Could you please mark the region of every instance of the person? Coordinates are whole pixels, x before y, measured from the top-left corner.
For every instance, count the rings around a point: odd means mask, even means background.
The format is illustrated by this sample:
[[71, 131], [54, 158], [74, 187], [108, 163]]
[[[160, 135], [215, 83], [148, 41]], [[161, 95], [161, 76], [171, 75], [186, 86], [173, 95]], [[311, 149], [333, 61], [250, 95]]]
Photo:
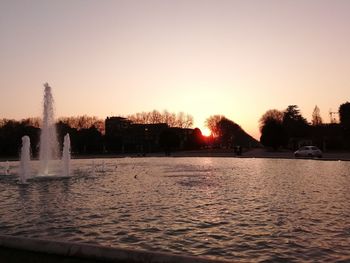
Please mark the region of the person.
[[241, 146], [237, 146], [237, 155], [241, 156], [242, 154], [242, 147]]

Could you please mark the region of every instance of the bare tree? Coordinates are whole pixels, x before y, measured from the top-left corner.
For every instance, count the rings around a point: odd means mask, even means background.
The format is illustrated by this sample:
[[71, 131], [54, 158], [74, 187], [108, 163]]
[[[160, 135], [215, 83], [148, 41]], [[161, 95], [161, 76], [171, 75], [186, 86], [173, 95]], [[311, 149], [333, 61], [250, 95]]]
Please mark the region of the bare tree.
[[163, 113], [163, 122], [168, 124], [171, 127], [177, 127], [176, 115], [175, 113], [171, 113], [166, 110], [164, 110]]
[[205, 124], [206, 126], [211, 132], [214, 137], [218, 137], [220, 132], [220, 130], [218, 124], [221, 120], [225, 119], [225, 116], [221, 115], [213, 115], [206, 119]]
[[184, 121], [182, 125], [182, 128], [189, 128], [193, 126], [193, 117], [191, 115], [187, 114], [186, 115], [184, 119]]
[[312, 116], [312, 124], [313, 126], [317, 126], [322, 125], [322, 119], [320, 115], [320, 110], [317, 105], [316, 105], [313, 111]]
[[22, 123], [28, 126], [32, 126], [38, 128], [42, 127], [41, 126], [42, 121], [41, 118], [37, 117], [32, 117], [30, 118], [22, 119]]
[[157, 123], [161, 123], [162, 121], [162, 116], [160, 112], [156, 110], [153, 110], [150, 114], [150, 121], [152, 122], [149, 122], [154, 124]]
[[95, 116], [90, 117], [92, 116], [82, 115], [84, 116], [66, 117], [62, 117], [58, 119], [58, 121], [68, 125], [69, 126], [78, 130], [83, 129], [88, 129], [94, 126], [95, 127], [102, 133], [104, 133], [104, 121]]
[[169, 125], [171, 127], [188, 128], [192, 127], [193, 123], [193, 118], [191, 115], [181, 112], [177, 114], [169, 112], [165, 109], [161, 114], [158, 110], [154, 110], [151, 112], [146, 112], [138, 113], [130, 115], [127, 116], [128, 119], [135, 123], [144, 124], [148, 124], [165, 123]]

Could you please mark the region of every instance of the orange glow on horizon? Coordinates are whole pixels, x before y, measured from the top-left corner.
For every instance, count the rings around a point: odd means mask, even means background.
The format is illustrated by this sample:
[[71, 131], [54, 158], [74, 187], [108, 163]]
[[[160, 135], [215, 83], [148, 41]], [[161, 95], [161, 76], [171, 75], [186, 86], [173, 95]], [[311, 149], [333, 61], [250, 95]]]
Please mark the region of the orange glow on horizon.
[[207, 128], [206, 127], [202, 129], [201, 128], [202, 135], [206, 137], [209, 137], [211, 135], [211, 131]]

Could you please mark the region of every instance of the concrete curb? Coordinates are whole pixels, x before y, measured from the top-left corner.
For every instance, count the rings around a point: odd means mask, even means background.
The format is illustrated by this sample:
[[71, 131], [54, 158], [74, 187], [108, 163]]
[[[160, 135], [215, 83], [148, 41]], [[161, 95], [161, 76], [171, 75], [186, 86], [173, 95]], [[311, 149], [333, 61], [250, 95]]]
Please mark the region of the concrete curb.
[[[106, 247], [97, 245], [69, 242], [19, 237], [0, 235], [0, 248], [7, 249], [14, 249], [20, 251], [29, 251], [39, 255], [45, 260], [45, 255], [56, 255], [65, 258], [74, 258], [82, 260], [86, 259], [90, 260], [110, 262], [160, 263], [176, 263], [180, 262], [187, 263], [222, 263], [230, 261], [214, 260], [199, 257], [175, 255], [168, 253], [143, 251], [130, 249]], [[11, 262], [15, 262], [13, 258]], [[6, 260], [0, 262], [7, 262]]]

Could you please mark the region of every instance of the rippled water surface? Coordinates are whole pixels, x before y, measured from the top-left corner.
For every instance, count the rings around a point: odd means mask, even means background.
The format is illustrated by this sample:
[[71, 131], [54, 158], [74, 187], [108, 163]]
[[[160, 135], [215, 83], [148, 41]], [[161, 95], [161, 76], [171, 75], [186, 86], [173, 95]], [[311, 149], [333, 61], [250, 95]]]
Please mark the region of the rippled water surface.
[[0, 167], [0, 234], [94, 243], [111, 246], [160, 251], [238, 261], [339, 261], [350, 262], [350, 163], [309, 160], [249, 159], [222, 158], [124, 158], [118, 159], [72, 160], [73, 177], [67, 178], [44, 178], [31, 180], [28, 185], [18, 185], [16, 174], [18, 163], [11, 163], [11, 175], [4, 175]]

